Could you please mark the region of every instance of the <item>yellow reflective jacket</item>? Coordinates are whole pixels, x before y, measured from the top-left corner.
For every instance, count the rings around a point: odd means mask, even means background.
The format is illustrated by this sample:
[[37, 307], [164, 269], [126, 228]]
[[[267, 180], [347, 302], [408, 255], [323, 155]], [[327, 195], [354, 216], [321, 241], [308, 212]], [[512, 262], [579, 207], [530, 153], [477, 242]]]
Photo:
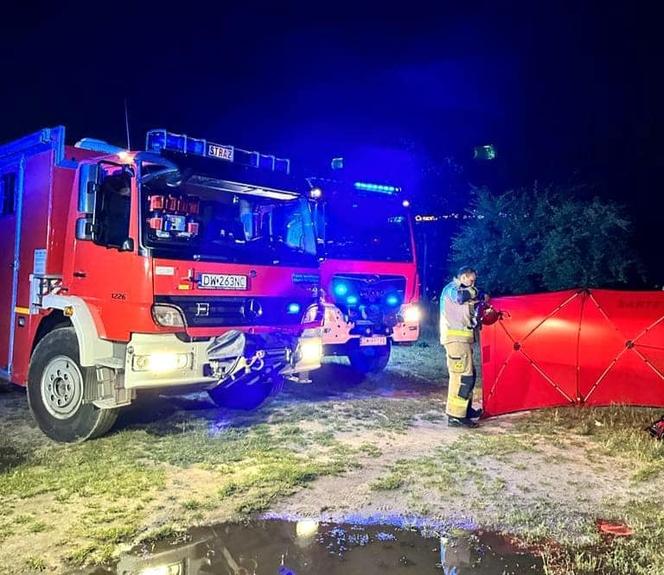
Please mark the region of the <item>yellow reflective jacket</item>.
[[443, 288], [440, 298], [440, 343], [461, 342], [472, 343], [474, 339], [474, 329], [476, 325], [475, 314], [475, 305], [477, 301], [477, 289], [464, 287], [456, 278]]

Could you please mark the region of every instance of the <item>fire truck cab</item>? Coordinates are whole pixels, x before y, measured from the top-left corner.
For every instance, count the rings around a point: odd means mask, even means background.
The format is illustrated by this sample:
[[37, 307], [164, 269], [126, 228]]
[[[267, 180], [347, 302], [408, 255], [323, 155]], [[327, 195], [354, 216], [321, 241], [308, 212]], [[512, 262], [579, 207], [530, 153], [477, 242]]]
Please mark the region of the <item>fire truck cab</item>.
[[411, 344], [419, 338], [420, 309], [417, 304], [419, 297], [419, 284], [416, 268], [415, 247], [408, 201], [402, 198], [400, 188], [390, 185], [311, 178], [309, 184], [320, 258], [321, 284], [325, 296], [323, 333], [324, 355], [348, 355], [352, 368], [364, 373], [381, 371], [388, 365], [392, 344]]
[[261, 403], [285, 378], [307, 380], [306, 374], [319, 366], [321, 353], [318, 264], [312, 222], [306, 196], [289, 174], [289, 161], [160, 130], [149, 131], [145, 151], [131, 152], [90, 138], [66, 147], [64, 127], [43, 130], [0, 147], [0, 377], [25, 387], [32, 413], [43, 432], [57, 441], [78, 441], [100, 436], [113, 426], [119, 408], [129, 404], [140, 389], [202, 386], [219, 406], [248, 409]]

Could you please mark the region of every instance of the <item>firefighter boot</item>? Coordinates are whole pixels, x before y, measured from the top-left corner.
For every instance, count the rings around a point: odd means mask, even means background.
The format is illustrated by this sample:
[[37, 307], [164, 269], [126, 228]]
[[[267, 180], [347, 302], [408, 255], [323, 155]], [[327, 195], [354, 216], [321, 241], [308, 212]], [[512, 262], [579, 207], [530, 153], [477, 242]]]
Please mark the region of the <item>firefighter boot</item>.
[[467, 417], [463, 418], [459, 418], [448, 415], [448, 427], [462, 427], [475, 428], [479, 426], [477, 422], [472, 420]]
[[466, 417], [469, 419], [476, 419], [480, 418], [483, 412], [482, 408], [476, 409], [475, 409], [470, 405], [469, 404]]

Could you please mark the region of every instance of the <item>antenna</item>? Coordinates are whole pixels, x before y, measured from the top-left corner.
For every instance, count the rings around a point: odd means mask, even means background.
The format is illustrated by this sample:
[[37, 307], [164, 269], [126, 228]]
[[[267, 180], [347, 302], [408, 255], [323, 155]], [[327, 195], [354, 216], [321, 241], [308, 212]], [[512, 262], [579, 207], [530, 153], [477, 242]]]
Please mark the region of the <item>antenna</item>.
[[125, 96], [124, 102], [125, 122], [126, 126], [127, 146], [127, 150], [131, 150], [130, 139], [129, 121], [128, 114], [128, 108], [127, 99]]

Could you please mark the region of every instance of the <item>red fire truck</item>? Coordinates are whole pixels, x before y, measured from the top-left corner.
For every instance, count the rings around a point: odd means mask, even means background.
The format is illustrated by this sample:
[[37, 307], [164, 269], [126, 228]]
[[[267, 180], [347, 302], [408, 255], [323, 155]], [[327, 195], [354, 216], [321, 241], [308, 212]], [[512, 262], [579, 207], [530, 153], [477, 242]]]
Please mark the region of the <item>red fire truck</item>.
[[77, 441], [100, 436], [112, 426], [119, 408], [129, 404], [140, 389], [201, 385], [218, 405], [246, 409], [260, 404], [283, 378], [300, 378], [319, 366], [321, 353], [318, 266], [313, 228], [305, 190], [300, 190], [289, 174], [289, 161], [160, 130], [148, 132], [146, 151], [131, 152], [88, 138], [66, 147], [62, 126], [39, 132], [0, 147], [0, 267], [3, 287], [0, 293], [0, 376], [18, 385], [26, 385], [31, 412], [45, 435], [62, 442]]
[[364, 373], [380, 371], [388, 365], [392, 344], [411, 344], [419, 338], [420, 309], [417, 304], [419, 297], [419, 281], [417, 276], [414, 239], [408, 201], [402, 198], [400, 188], [391, 185], [312, 178], [309, 182], [321, 262], [321, 286], [325, 293], [323, 335], [324, 355], [348, 355], [352, 368]]

